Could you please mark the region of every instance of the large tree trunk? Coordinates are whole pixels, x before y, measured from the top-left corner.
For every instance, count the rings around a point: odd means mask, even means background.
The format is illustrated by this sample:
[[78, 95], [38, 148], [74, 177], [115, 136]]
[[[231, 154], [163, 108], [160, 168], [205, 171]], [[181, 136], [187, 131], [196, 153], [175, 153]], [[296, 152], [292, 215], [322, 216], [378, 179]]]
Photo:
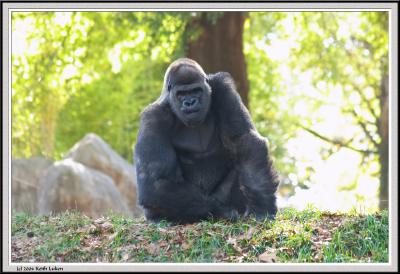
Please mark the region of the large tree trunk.
[[187, 25], [188, 31], [195, 29], [200, 30], [200, 34], [198, 38], [189, 42], [187, 53], [188, 57], [197, 61], [207, 73], [214, 73], [220, 71], [225, 71], [230, 73], [234, 79], [239, 93], [244, 104], [248, 107], [248, 92], [249, 86], [247, 76], [247, 69], [243, 52], [243, 32], [245, 16], [244, 12], [224, 12], [217, 20], [214, 25], [207, 17], [207, 13], [202, 13], [200, 17], [194, 20]]
[[382, 78], [381, 83], [380, 108], [381, 106], [381, 117], [378, 122], [379, 124], [379, 134], [381, 138], [381, 141], [378, 148], [379, 156], [380, 168], [381, 166], [380, 175], [379, 205], [380, 210], [387, 209], [389, 204], [388, 191], [388, 179], [389, 163], [389, 159], [388, 155], [389, 151], [388, 134], [389, 136], [388, 117], [388, 76], [384, 75]]

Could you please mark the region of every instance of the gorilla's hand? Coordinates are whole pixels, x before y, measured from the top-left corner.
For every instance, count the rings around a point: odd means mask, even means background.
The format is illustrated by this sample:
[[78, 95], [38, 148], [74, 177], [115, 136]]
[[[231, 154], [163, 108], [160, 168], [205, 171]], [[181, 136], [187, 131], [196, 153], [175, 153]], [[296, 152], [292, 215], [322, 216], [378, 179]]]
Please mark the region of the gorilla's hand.
[[236, 181], [237, 177], [237, 171], [234, 169], [232, 169], [211, 195], [211, 199], [212, 198], [216, 200], [220, 203], [223, 204], [228, 203], [231, 196], [231, 191], [233, 186]]
[[233, 168], [224, 179], [221, 183], [211, 195], [210, 197], [215, 205], [212, 211], [212, 215], [216, 217], [220, 217], [230, 219], [235, 219], [239, 217], [238, 211], [234, 209], [231, 205], [232, 191], [233, 186], [237, 183], [237, 171]]

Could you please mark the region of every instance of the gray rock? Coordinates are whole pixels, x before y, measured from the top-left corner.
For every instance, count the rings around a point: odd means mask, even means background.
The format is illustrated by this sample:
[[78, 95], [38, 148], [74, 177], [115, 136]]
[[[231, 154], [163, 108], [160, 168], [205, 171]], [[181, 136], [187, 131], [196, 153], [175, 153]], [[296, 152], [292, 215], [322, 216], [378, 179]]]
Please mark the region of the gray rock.
[[69, 159], [56, 162], [47, 169], [47, 174], [40, 179], [38, 197], [39, 198], [38, 209], [39, 214], [45, 214], [56, 213], [68, 210], [76, 210], [81, 212], [90, 217], [99, 217], [107, 214], [110, 210], [127, 216], [131, 216], [128, 208], [113, 181], [110, 177], [100, 172]]
[[37, 204], [38, 200], [37, 198], [38, 182], [40, 177], [42, 177], [46, 170], [53, 162], [43, 157], [33, 157], [26, 159], [23, 158], [19, 159], [12, 159], [11, 166], [11, 198], [12, 210], [16, 212], [26, 212], [34, 214], [37, 213]]
[[70, 151], [66, 154], [65, 158], [70, 158], [75, 161], [102, 172], [102, 173], [106, 174], [112, 178], [128, 206], [133, 216], [138, 216], [142, 215], [142, 210], [137, 205], [137, 195], [136, 172], [135, 167], [125, 160], [108, 145], [105, 141], [95, 134], [91, 133], [85, 136], [85, 137], [72, 147]]

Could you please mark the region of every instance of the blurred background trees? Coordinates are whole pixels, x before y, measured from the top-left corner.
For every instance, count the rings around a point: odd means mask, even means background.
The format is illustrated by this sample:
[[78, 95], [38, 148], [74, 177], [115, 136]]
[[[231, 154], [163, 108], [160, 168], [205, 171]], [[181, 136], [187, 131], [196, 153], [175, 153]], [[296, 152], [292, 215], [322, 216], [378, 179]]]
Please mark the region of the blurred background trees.
[[[244, 29], [245, 13], [241, 12], [217, 12], [213, 13], [201, 13], [195, 18], [188, 22], [185, 29], [186, 37], [190, 37], [188, 40], [185, 52], [188, 57], [198, 61], [204, 70], [211, 74], [219, 71], [229, 71], [236, 82], [236, 86], [244, 104], [248, 107], [248, 98], [249, 86], [247, 76], [247, 68], [245, 58], [243, 51], [243, 33]], [[195, 31], [195, 35], [189, 35]]]
[[334, 210], [347, 210], [352, 207], [366, 212], [388, 207], [388, 14], [384, 12], [12, 12], [12, 157], [44, 156], [58, 160], [75, 143], [90, 131], [98, 134], [126, 159], [132, 162], [133, 149], [139, 125], [139, 116], [144, 107], [159, 96], [165, 70], [174, 59], [185, 56], [197, 60], [208, 73], [227, 71], [233, 75], [242, 99], [250, 111], [258, 130], [269, 139], [271, 153], [282, 179], [280, 190], [283, 203], [305, 204], [309, 202]]

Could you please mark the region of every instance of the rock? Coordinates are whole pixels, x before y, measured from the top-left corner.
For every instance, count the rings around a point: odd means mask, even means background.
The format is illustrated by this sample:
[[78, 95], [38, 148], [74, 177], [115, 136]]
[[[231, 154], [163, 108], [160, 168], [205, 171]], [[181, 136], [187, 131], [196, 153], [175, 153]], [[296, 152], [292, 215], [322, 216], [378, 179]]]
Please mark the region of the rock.
[[45, 158], [39, 157], [33, 157], [28, 159], [12, 159], [11, 166], [11, 194], [12, 210], [16, 212], [26, 212], [34, 214], [37, 213], [37, 204], [38, 200], [37, 198], [38, 182], [40, 177], [42, 177], [46, 170], [53, 162]]
[[133, 216], [138, 216], [142, 215], [142, 210], [137, 205], [137, 194], [136, 171], [135, 167], [125, 160], [117, 153], [103, 140], [95, 134], [91, 133], [86, 135], [83, 139], [73, 146], [73, 147], [64, 158], [70, 158], [76, 161], [110, 176], [114, 181], [131, 211]]
[[66, 159], [61, 161], [56, 162], [48, 168], [45, 176], [40, 179], [38, 197], [39, 198], [38, 209], [39, 214], [57, 213], [67, 210], [77, 210], [91, 217], [99, 217], [107, 214], [111, 210], [116, 213], [119, 213], [127, 216], [131, 216], [128, 208], [113, 181], [110, 177], [98, 171], [85, 166], [70, 159]]

